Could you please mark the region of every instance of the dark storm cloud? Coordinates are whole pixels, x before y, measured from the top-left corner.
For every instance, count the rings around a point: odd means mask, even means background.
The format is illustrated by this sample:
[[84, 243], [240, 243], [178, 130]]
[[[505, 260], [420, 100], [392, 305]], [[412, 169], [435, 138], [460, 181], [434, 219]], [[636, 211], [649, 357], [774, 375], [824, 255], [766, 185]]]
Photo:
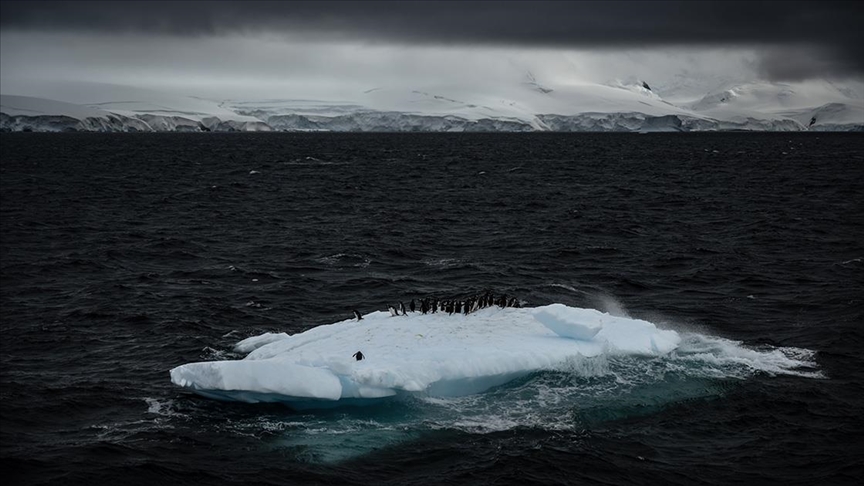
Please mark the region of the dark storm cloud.
[[861, 57], [864, 53], [860, 47], [846, 49], [840, 48], [835, 49], [825, 48], [799, 47], [779, 47], [769, 49], [761, 53], [756, 69], [762, 77], [773, 80], [796, 81], [808, 79], [813, 77], [852, 76], [864, 73], [864, 61]]
[[[319, 39], [351, 39], [412, 44], [455, 44], [554, 47], [653, 47], [666, 45], [705, 46], [771, 46], [776, 49], [766, 56], [761, 69], [766, 76], [800, 78], [829, 74], [864, 73], [864, 10], [855, 2], [754, 2], [615, 2], [252, 2], [29, 2], [2, 2], [0, 28], [22, 30], [32, 29], [95, 32], [139, 32], [178, 35], [216, 35], [230, 33], [274, 32]], [[796, 57], [785, 63], [778, 46], [808, 47], [796, 50]]]

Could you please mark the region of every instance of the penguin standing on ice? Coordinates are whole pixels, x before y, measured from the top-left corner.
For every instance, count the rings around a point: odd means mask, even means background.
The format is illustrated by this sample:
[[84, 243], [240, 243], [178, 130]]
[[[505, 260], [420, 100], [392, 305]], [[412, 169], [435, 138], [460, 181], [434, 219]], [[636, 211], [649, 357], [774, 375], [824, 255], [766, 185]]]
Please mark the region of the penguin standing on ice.
[[365, 358], [361, 351], [358, 351], [351, 356], [355, 358], [356, 358], [357, 361], [363, 360]]
[[353, 310], [353, 312], [354, 316], [357, 321], [362, 320], [362, 316], [357, 310]]
[[393, 305], [389, 305], [388, 308], [391, 314], [391, 316], [396, 316], [398, 315], [398, 311], [396, 309]]
[[415, 312], [416, 307], [415, 306], [415, 302], [413, 298], [410, 302], [409, 306], [410, 310], [412, 313]]
[[407, 311], [405, 306], [403, 302], [400, 301], [399, 305], [399, 309], [403, 316], [407, 316]]

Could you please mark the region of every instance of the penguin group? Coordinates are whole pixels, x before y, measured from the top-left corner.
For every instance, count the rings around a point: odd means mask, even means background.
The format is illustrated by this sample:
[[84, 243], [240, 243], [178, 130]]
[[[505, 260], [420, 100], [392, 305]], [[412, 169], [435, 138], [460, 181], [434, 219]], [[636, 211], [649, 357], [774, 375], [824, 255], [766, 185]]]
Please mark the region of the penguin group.
[[[419, 299], [419, 303], [412, 298], [407, 307], [401, 300], [397, 305], [387, 305], [391, 316], [407, 316], [409, 311], [413, 313], [418, 311], [423, 314], [435, 313], [462, 314], [467, 315], [480, 309], [496, 306], [503, 308], [508, 307], [521, 308], [521, 301], [515, 297], [509, 297], [504, 294], [496, 296], [489, 290], [481, 294], [473, 295], [463, 299], [441, 299], [430, 297]], [[359, 361], [366, 358], [359, 350], [352, 357]], [[359, 321], [363, 319], [362, 315], [356, 309], [352, 311], [355, 319]]]
[[441, 299], [429, 297], [417, 300], [412, 299], [407, 307], [401, 301], [396, 305], [388, 305], [391, 316], [407, 316], [408, 312], [419, 312], [423, 314], [445, 313], [449, 315], [458, 314], [467, 315], [480, 309], [495, 306], [503, 308], [508, 307], [521, 308], [521, 301], [515, 297], [509, 297], [505, 294], [496, 295], [490, 291], [474, 295], [465, 298], [447, 299]]

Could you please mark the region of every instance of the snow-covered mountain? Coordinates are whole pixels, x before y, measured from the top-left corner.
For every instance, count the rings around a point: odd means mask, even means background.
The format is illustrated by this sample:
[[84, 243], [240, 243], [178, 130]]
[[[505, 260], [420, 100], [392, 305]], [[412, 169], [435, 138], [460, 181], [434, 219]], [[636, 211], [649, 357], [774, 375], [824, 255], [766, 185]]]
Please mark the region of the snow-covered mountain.
[[91, 107], [40, 98], [21, 96], [0, 95], [0, 129], [7, 131], [127, 131], [148, 130], [149, 128], [143, 121]]
[[409, 89], [380, 86], [359, 92], [345, 100], [281, 99], [208, 100], [122, 86], [91, 83], [37, 84], [20, 93], [0, 97], [0, 130], [7, 131], [431, 131], [669, 131], [756, 130], [780, 131], [827, 130], [837, 131], [864, 130], [864, 100], [854, 89], [840, 88], [828, 82], [787, 84], [762, 82], [724, 83], [700, 97], [692, 98], [693, 85], [681, 82], [682, 91], [676, 92], [676, 85], [666, 85], [655, 92], [648, 81], [637, 78], [600, 83], [574, 82], [552, 84], [539, 80], [528, 71], [521, 81], [492, 87], [434, 86]]
[[196, 98], [171, 95], [157, 91], [109, 84], [71, 82], [67, 83], [35, 83], [19, 96], [0, 95], [0, 130], [13, 131], [29, 130], [36, 131], [270, 131], [270, 127], [258, 118], [242, 115], [221, 106], [218, 102]]

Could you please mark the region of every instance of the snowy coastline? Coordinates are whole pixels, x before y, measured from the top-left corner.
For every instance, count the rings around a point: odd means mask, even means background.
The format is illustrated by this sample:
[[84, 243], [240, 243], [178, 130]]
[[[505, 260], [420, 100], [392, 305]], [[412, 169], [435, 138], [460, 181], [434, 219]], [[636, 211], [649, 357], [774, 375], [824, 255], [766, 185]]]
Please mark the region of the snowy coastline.
[[482, 89], [454, 88], [404, 90], [384, 88], [364, 91], [349, 100], [322, 100], [298, 98], [255, 100], [209, 100], [117, 85], [87, 84], [55, 87], [16, 95], [0, 94], [0, 131], [195, 132], [228, 131], [433, 132], [671, 132], [740, 130], [747, 131], [864, 131], [864, 102], [852, 91], [838, 89], [829, 83], [792, 89], [789, 85], [766, 83], [744, 83], [713, 91], [697, 99], [679, 100], [670, 94], [673, 103], [638, 82], [608, 85], [586, 84], [549, 87], [526, 83], [491, 92]]

